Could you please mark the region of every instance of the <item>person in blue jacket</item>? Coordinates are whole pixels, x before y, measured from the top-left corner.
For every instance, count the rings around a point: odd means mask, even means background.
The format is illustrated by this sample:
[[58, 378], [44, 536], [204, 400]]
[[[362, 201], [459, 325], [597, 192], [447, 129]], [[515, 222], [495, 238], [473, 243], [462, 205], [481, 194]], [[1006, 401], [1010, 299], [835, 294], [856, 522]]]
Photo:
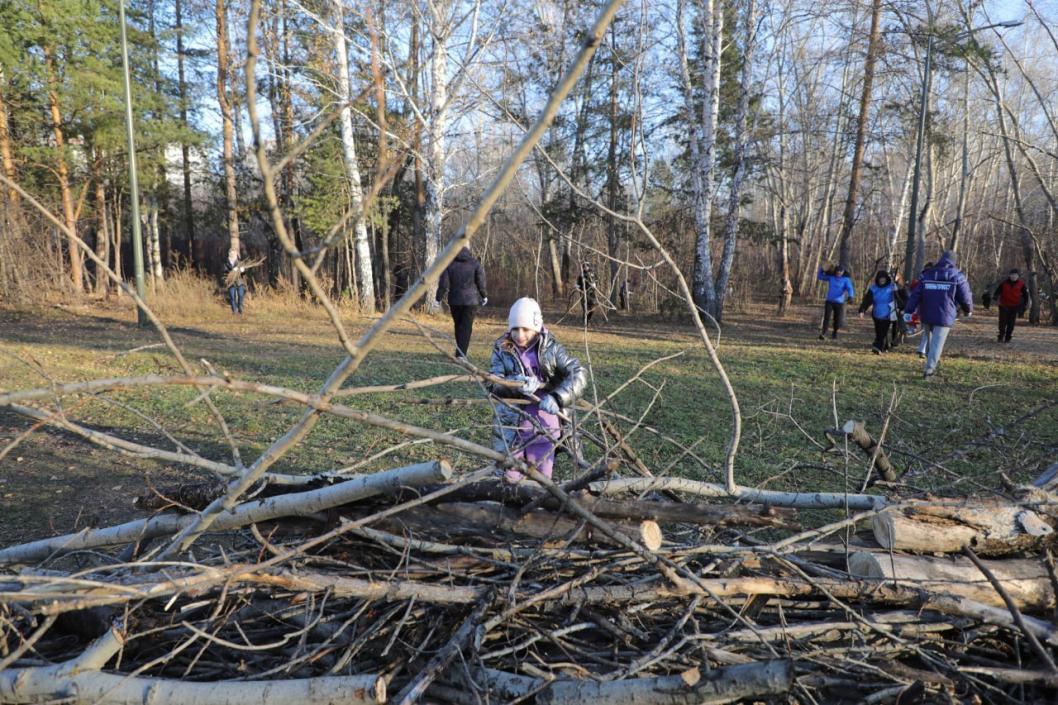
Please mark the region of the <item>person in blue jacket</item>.
[[861, 319], [868, 308], [872, 308], [872, 316], [875, 332], [875, 338], [871, 349], [874, 354], [879, 355], [889, 350], [889, 333], [892, 322], [896, 320], [897, 302], [897, 288], [887, 271], [881, 270], [876, 273], [874, 281], [868, 288], [859, 307], [859, 315]]
[[833, 319], [832, 339], [836, 339], [840, 328], [844, 326], [844, 308], [847, 301], [855, 297], [853, 284], [842, 265], [837, 265], [829, 272], [820, 267], [817, 276], [818, 281], [828, 281], [828, 286], [821, 330], [818, 339], [823, 340], [828, 327]]
[[918, 286], [914, 288], [908, 300], [904, 316], [906, 321], [917, 312], [923, 327], [923, 335], [926, 340], [926, 356], [924, 379], [935, 375], [948, 334], [955, 322], [958, 308], [968, 317], [972, 316], [973, 306], [972, 292], [965, 274], [957, 268], [954, 253], [946, 251], [933, 267], [927, 269], [922, 273]]

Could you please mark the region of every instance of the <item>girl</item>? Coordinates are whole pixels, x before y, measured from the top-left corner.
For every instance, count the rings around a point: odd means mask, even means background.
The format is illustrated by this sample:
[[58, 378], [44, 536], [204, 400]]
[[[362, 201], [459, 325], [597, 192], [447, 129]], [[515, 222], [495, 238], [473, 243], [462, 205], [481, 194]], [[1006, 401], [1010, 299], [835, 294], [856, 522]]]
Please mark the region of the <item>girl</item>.
[[818, 338], [823, 341], [831, 320], [833, 318], [833, 330], [831, 338], [836, 339], [840, 328], [844, 326], [844, 308], [847, 301], [854, 299], [855, 294], [853, 284], [851, 279], [843, 266], [837, 265], [831, 270], [826, 270], [821, 266], [817, 274], [817, 280], [827, 282], [827, 291], [821, 330]]
[[859, 314], [861, 319], [868, 308], [872, 308], [872, 315], [875, 332], [875, 338], [872, 347], [872, 352], [878, 356], [889, 349], [889, 341], [888, 336], [891, 324], [896, 318], [896, 303], [897, 289], [887, 271], [881, 270], [876, 273], [874, 282], [867, 290], [859, 307]]
[[[500, 400], [495, 406], [495, 424], [493, 432], [493, 448], [501, 452], [512, 452], [550, 479], [552, 474], [555, 450], [560, 437], [560, 413], [571, 408], [587, 386], [587, 374], [577, 359], [571, 356], [543, 325], [541, 309], [533, 298], [524, 297], [515, 302], [509, 312], [507, 333], [495, 342], [491, 359], [491, 374], [522, 384], [515, 388], [499, 384], [490, 384], [490, 392]], [[508, 482], [518, 482], [524, 477], [520, 472], [509, 470], [504, 474]], [[505, 400], [528, 398], [533, 402], [527, 405], [514, 405]]]

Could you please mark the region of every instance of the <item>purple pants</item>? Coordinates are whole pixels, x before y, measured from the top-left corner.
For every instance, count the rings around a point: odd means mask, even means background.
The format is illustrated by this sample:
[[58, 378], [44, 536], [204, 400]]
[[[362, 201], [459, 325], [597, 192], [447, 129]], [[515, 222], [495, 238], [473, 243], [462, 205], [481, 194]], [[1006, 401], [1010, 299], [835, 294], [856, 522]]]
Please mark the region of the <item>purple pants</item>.
[[[559, 416], [540, 411], [536, 404], [527, 407], [517, 429], [517, 443], [513, 454], [533, 466], [542, 474], [549, 478], [552, 476], [555, 451], [561, 433]], [[514, 470], [507, 470], [505, 474], [507, 481], [516, 482], [523, 480], [523, 474]]]

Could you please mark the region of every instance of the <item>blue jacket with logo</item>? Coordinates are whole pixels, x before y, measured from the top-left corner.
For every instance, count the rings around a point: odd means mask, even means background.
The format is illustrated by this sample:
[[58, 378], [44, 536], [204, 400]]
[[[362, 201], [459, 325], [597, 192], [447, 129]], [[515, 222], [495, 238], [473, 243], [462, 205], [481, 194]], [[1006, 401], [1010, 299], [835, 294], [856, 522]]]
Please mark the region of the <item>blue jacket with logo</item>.
[[817, 276], [818, 281], [828, 281], [828, 288], [826, 297], [826, 301], [836, 303], [843, 303], [855, 297], [852, 280], [846, 275], [839, 276], [827, 273], [820, 267]]
[[923, 272], [918, 285], [911, 293], [905, 311], [909, 313], [918, 313], [921, 321], [928, 325], [950, 327], [955, 323], [957, 306], [968, 316], [973, 310], [972, 292], [965, 274], [956, 267], [954, 259], [949, 253], [945, 253], [933, 268], [928, 269]]

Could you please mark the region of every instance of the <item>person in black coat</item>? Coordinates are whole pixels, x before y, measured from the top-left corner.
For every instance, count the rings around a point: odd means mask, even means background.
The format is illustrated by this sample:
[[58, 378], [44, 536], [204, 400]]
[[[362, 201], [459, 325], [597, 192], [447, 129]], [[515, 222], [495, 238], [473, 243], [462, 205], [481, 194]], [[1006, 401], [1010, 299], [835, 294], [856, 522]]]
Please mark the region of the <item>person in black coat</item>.
[[487, 304], [486, 280], [483, 268], [468, 248], [464, 247], [441, 275], [436, 297], [437, 302], [443, 301], [446, 295], [454, 325], [457, 348], [456, 356], [465, 357], [469, 349], [475, 314], [478, 307]]

